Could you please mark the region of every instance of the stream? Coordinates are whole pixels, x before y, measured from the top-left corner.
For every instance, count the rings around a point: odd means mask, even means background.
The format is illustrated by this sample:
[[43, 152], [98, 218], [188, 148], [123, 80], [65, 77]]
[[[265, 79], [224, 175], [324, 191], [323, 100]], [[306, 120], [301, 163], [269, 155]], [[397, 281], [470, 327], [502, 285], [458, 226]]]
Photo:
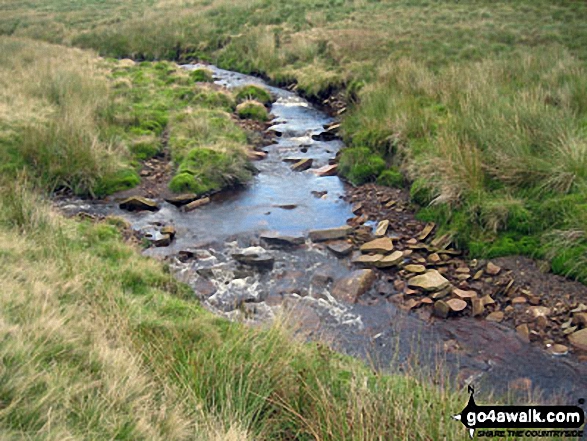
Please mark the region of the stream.
[[[60, 202], [60, 209], [69, 214], [81, 211], [120, 216], [128, 220], [136, 230], [146, 230], [155, 225], [173, 225], [178, 233], [170, 246], [146, 249], [146, 255], [168, 261], [179, 279], [189, 284], [207, 308], [232, 320], [241, 320], [254, 325], [270, 321], [286, 309], [299, 331], [308, 339], [325, 341], [337, 350], [365, 360], [376, 368], [397, 371], [415, 369], [435, 381], [442, 381], [443, 376], [450, 376], [461, 385], [472, 384], [483, 393], [505, 394], [509, 391], [528, 399], [528, 388], [537, 391], [547, 401], [563, 401], [576, 405], [578, 398], [587, 398], [587, 366], [565, 356], [554, 356], [523, 341], [514, 330], [500, 324], [469, 318], [442, 320], [423, 320], [416, 314], [400, 310], [372, 289], [362, 296], [373, 301], [348, 304], [337, 301], [331, 294], [332, 286], [355, 269], [348, 258], [338, 258], [322, 245], [308, 240], [308, 231], [344, 226], [353, 215], [350, 204], [344, 201], [345, 185], [337, 176], [319, 177], [312, 170], [328, 164], [343, 146], [340, 140], [321, 140], [320, 134], [333, 119], [293, 92], [271, 86], [257, 78], [206, 66], [213, 71], [216, 83], [231, 88], [247, 84], [258, 84], [268, 89], [276, 99], [270, 111], [275, 118], [270, 129], [276, 133], [275, 143], [264, 148], [268, 154], [265, 160], [254, 162], [259, 171], [250, 185], [213, 196], [211, 203], [188, 213], [162, 201], [160, 211], [132, 213], [120, 209], [114, 200], [94, 202], [71, 200]], [[254, 253], [271, 256], [271, 264], [264, 268], [238, 264], [233, 255]], [[260, 236], [269, 233], [289, 236], [297, 245], [284, 247], [269, 246]], [[313, 158], [312, 169], [301, 172], [291, 171], [290, 158]], [[187, 65], [185, 69], [195, 69], [197, 65]]]

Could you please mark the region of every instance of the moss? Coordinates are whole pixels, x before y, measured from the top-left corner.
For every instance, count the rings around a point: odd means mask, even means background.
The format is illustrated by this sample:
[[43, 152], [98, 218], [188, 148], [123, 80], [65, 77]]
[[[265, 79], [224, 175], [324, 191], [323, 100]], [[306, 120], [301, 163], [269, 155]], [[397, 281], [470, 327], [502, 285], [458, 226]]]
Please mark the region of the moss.
[[269, 117], [267, 110], [264, 105], [256, 101], [250, 100], [243, 102], [236, 107], [236, 111], [239, 118], [244, 119], [249, 119], [257, 121], [267, 121]]
[[189, 75], [191, 79], [195, 82], [213, 82], [213, 74], [209, 69], [203, 68], [197, 68], [199, 69], [192, 70]]
[[507, 233], [501, 235], [492, 241], [472, 240], [467, 244], [472, 257], [479, 257], [492, 258], [511, 255], [524, 255], [534, 257], [539, 253], [540, 247], [540, 241], [538, 237], [534, 236], [528, 236], [511, 233]]
[[179, 173], [172, 178], [169, 183], [169, 187], [172, 192], [178, 193], [191, 192], [196, 194], [200, 194], [204, 193], [208, 188], [197, 181], [193, 174], [189, 173]]
[[266, 106], [268, 106], [273, 100], [271, 95], [268, 91], [263, 88], [259, 86], [253, 85], [247, 85], [240, 88], [237, 93], [236, 98], [237, 102], [241, 103], [248, 100], [254, 100], [259, 102]]
[[385, 161], [380, 157], [374, 154], [366, 147], [352, 147], [344, 150], [341, 155], [339, 165], [339, 169], [342, 175], [354, 184], [358, 185], [366, 182], [375, 180], [380, 173], [385, 169]]
[[251, 173], [247, 166], [247, 162], [243, 155], [238, 151], [234, 151], [229, 154], [211, 149], [209, 148], [194, 148], [185, 156], [178, 169], [178, 174], [170, 181], [169, 188], [175, 192], [192, 192], [197, 194], [201, 194], [240, 184], [250, 179]]
[[136, 159], [141, 160], [146, 160], [151, 158], [155, 156], [160, 152], [161, 144], [160, 140], [155, 137], [142, 137], [132, 142], [130, 149]]
[[101, 197], [120, 191], [126, 190], [137, 186], [140, 182], [140, 178], [136, 171], [129, 169], [126, 169], [104, 176], [93, 190], [94, 196]]
[[402, 188], [404, 184], [404, 178], [402, 174], [399, 170], [395, 168], [390, 168], [392, 169], [385, 170], [381, 173], [377, 179], [377, 184], [391, 187]]

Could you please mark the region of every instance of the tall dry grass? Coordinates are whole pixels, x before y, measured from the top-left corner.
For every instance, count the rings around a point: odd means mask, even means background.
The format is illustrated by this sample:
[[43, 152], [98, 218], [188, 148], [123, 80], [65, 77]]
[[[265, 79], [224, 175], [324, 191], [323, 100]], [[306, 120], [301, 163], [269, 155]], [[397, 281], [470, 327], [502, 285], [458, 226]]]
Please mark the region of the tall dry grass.
[[28, 168], [30, 176], [35, 178], [49, 191], [65, 187], [79, 194], [90, 194], [103, 178], [122, 169], [122, 161], [126, 153], [123, 147], [103, 134], [108, 122], [108, 114], [111, 103], [105, 71], [100, 68], [99, 61], [93, 54], [32, 41], [2, 37], [0, 41], [0, 82], [3, 91], [0, 97], [0, 112], [3, 116], [0, 126], [0, 138], [6, 140], [2, 147], [9, 161], [2, 166], [17, 168], [22, 164]]

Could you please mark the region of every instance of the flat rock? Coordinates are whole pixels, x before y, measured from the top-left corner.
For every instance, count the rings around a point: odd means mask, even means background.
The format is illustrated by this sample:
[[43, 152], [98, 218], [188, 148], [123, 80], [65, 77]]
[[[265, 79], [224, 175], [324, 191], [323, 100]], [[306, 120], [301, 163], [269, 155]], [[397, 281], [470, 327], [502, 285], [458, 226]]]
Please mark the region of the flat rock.
[[547, 351], [553, 355], [560, 356], [567, 355], [570, 349], [566, 346], [561, 344], [553, 344]]
[[532, 306], [527, 309], [534, 318], [543, 317], [548, 317], [551, 313], [551, 312], [550, 308], [543, 306]]
[[194, 210], [211, 202], [209, 197], [205, 197], [205, 198], [198, 199], [186, 205], [185, 204], [184, 210], [185, 212], [189, 212]]
[[454, 312], [459, 312], [463, 310], [467, 307], [467, 303], [463, 300], [456, 298], [454, 298], [447, 301], [446, 302], [450, 309]]
[[348, 276], [336, 282], [332, 290], [332, 296], [336, 298], [337, 300], [349, 303], [355, 303], [359, 297], [369, 290], [376, 279], [376, 275], [375, 272], [369, 269], [362, 269], [354, 271]]
[[580, 330], [568, 335], [568, 339], [571, 344], [575, 347], [583, 351], [587, 351], [587, 328]]
[[376, 229], [375, 234], [376, 237], [381, 238], [379, 237], [384, 237], [386, 234], [390, 224], [389, 220], [384, 220], [380, 222], [379, 222]]
[[304, 244], [305, 240], [304, 236], [295, 236], [281, 235], [275, 232], [271, 232], [260, 235], [260, 239], [267, 244], [272, 246], [279, 247], [287, 247], [298, 246]]
[[373, 255], [361, 255], [354, 259], [352, 261], [353, 264], [362, 265], [367, 265], [367, 266], [371, 265], [375, 266], [384, 256], [381, 254], [377, 254]]
[[425, 273], [426, 269], [427, 268], [423, 265], [415, 264], [411, 264], [404, 266], [404, 268], [403, 269], [411, 273], [417, 274], [421, 274]]
[[188, 194], [183, 194], [169, 197], [164, 199], [166, 200], [165, 201], [175, 206], [180, 207], [188, 204], [198, 199], [198, 195], [191, 193], [186, 193]]
[[291, 168], [293, 171], [297, 171], [299, 172], [307, 170], [311, 167], [313, 163], [313, 159], [311, 158], [305, 158], [293, 164]]
[[412, 277], [408, 282], [408, 285], [414, 287], [421, 288], [425, 290], [430, 292], [439, 291], [445, 288], [449, 285], [449, 281], [442, 276], [437, 270], [431, 270], [423, 274]]
[[393, 243], [391, 239], [383, 237], [385, 238], [380, 238], [366, 243], [361, 246], [360, 249], [362, 252], [367, 253], [373, 252], [376, 253], [386, 254], [393, 251]]
[[466, 299], [470, 299], [477, 298], [478, 296], [476, 292], [471, 290], [464, 290], [456, 288], [453, 290], [453, 294], [460, 298], [461, 299], [465, 300]]
[[485, 270], [486, 273], [493, 276], [497, 275], [500, 273], [501, 269], [500, 267], [496, 265], [491, 262], [488, 262], [488, 263]]
[[385, 256], [377, 261], [373, 264], [378, 268], [386, 268], [398, 265], [403, 261], [404, 255], [403, 251], [395, 251], [387, 256]]
[[343, 257], [347, 256], [351, 253], [353, 249], [353, 245], [347, 242], [343, 241], [336, 241], [338, 242], [329, 243], [326, 248], [338, 257]]
[[155, 211], [159, 210], [158, 204], [154, 201], [150, 199], [143, 197], [137, 196], [133, 196], [124, 200], [119, 203], [119, 208], [130, 211], [141, 211], [145, 210], [150, 211]]
[[428, 223], [421, 232], [418, 237], [418, 240], [422, 241], [426, 239], [430, 234], [435, 227], [436, 226], [435, 223], [431, 223]]
[[310, 239], [314, 242], [319, 242], [331, 240], [337, 240], [346, 239], [352, 230], [352, 227], [348, 226], [344, 226], [342, 227], [334, 228], [318, 230], [313, 230], [309, 232]]
[[333, 164], [331, 165], [327, 165], [319, 168], [314, 171], [315, 174], [320, 177], [334, 176], [337, 174], [338, 170], [338, 166], [337, 164]]

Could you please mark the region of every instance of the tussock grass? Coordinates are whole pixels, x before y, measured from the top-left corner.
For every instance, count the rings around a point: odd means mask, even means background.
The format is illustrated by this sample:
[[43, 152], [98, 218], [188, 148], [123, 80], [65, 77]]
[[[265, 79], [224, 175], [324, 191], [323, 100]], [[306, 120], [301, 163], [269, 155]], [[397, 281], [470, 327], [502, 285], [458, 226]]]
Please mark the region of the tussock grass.
[[[435, 70], [417, 62], [401, 60], [382, 67], [376, 80], [360, 93], [361, 105], [344, 123], [349, 142], [358, 147], [367, 147], [393, 164], [400, 165], [413, 183], [414, 201], [429, 207], [422, 212], [421, 217], [439, 222], [454, 233], [456, 239], [476, 253], [494, 256], [502, 254], [521, 253], [554, 258], [559, 264], [553, 266], [557, 272], [578, 275], [576, 263], [560, 256], [569, 254], [563, 246], [557, 261], [556, 245], [549, 240], [551, 229], [577, 228], [580, 206], [571, 214], [550, 207], [564, 195], [583, 197], [586, 189], [587, 133], [585, 129], [585, 104], [587, 87], [584, 64], [560, 48], [555, 50], [517, 52], [513, 55], [462, 65], [454, 65]], [[573, 266], [564, 270], [561, 260]]]
[[31, 176], [35, 176], [46, 189], [68, 188], [79, 194], [91, 193], [105, 177], [123, 170], [124, 151], [115, 142], [102, 136], [101, 129], [110, 104], [108, 86], [104, 71], [99, 67], [95, 57], [77, 50], [64, 50], [55, 46], [23, 40], [0, 38], [2, 58], [0, 76], [3, 92], [0, 98], [3, 117], [0, 126], [0, 139], [4, 140], [1, 148], [9, 161], [2, 166], [9, 171], [16, 169], [21, 165], [28, 167]]

